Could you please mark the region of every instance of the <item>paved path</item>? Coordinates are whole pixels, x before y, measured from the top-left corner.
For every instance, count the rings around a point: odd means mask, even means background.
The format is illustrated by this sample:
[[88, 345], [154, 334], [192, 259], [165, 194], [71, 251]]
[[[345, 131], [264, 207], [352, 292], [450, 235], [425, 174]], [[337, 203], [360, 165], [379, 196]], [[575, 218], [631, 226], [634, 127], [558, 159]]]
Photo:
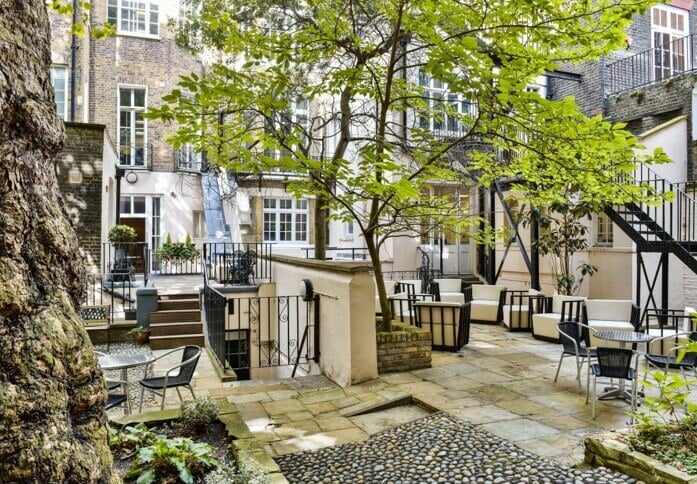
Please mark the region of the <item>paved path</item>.
[[[275, 456], [366, 440], [380, 431], [423, 417], [424, 413], [412, 408], [408, 411], [358, 416], [349, 416], [362, 408], [397, 397], [410, 394], [434, 409], [447, 412], [483, 430], [512, 442], [535, 455], [548, 458], [558, 463], [573, 465], [583, 460], [583, 440], [585, 436], [624, 427], [627, 421], [628, 404], [621, 401], [599, 402], [597, 420], [591, 418], [591, 406], [585, 404], [585, 396], [578, 392], [573, 361], [566, 359], [557, 384], [552, 383], [561, 346], [534, 340], [529, 333], [511, 333], [500, 327], [473, 324], [470, 344], [458, 353], [433, 352], [433, 368], [415, 371], [385, 374], [374, 380], [342, 389], [322, 376], [278, 380], [221, 383], [205, 353], [197, 369], [193, 385], [197, 395], [207, 395], [233, 403], [242, 418], [270, 455]], [[178, 407], [176, 392], [168, 394], [168, 403]], [[693, 400], [697, 402], [697, 387], [693, 386]]]
[[315, 482], [338, 483], [477, 483], [544, 482], [597, 483], [601, 482], [616, 483], [636, 482], [627, 476], [601, 468], [584, 471], [576, 470], [541, 458], [509, 442], [446, 413], [439, 413], [379, 433], [362, 443], [349, 444], [308, 452], [277, 456], [276, 460], [288, 482], [308, 483]]

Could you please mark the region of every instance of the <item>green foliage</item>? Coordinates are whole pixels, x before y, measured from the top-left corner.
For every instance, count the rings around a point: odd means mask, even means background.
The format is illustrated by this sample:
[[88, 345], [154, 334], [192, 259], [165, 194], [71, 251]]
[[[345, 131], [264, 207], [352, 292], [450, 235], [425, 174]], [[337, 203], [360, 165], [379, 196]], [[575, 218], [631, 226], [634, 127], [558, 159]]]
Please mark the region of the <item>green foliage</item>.
[[164, 244], [156, 249], [155, 254], [162, 261], [166, 261], [175, 264], [188, 261], [189, 262], [197, 260], [200, 256], [200, 251], [193, 244], [189, 235], [187, 234], [186, 242], [182, 243], [183, 242], [172, 243], [170, 234], [167, 234]]
[[220, 402], [209, 398], [207, 395], [189, 403], [182, 403], [181, 408], [181, 415], [178, 422], [185, 434], [192, 435], [197, 435], [203, 433], [209, 425], [217, 419], [220, 408]]
[[112, 227], [108, 233], [108, 240], [112, 243], [124, 243], [136, 241], [135, 240], [137, 236], [135, 229], [129, 226], [125, 225], [116, 225]]
[[169, 438], [159, 434], [151, 445], [141, 447], [132, 463], [131, 468], [124, 476], [125, 479], [137, 478], [137, 484], [148, 484], [154, 482], [162, 482], [169, 479], [178, 478], [178, 482], [193, 483], [195, 478], [203, 476], [208, 470], [216, 468], [218, 464], [213, 455], [213, 450], [210, 445], [203, 443], [196, 443], [186, 438]]
[[216, 469], [206, 475], [205, 480], [205, 484], [268, 484], [271, 482], [268, 475], [258, 464], [257, 462], [251, 459], [243, 457], [239, 463], [239, 467], [233, 463], [226, 463], [222, 464]]
[[134, 451], [144, 446], [151, 445], [155, 440], [155, 434], [144, 425], [141, 423], [134, 426], [127, 426], [123, 429], [111, 432], [109, 440], [110, 447], [119, 449], [123, 451]]
[[[572, 192], [592, 208], [633, 200], [654, 201], [662, 195], [634, 185], [630, 177], [638, 161], [667, 162], [662, 151], [640, 157], [634, 153], [641, 145], [623, 126], [584, 116], [571, 98], [551, 101], [525, 89], [542, 75], [563, 63], [590, 61], [621, 47], [629, 21], [654, 3], [649, 0], [597, 0], [593, 2], [461, 2], [457, 0], [362, 2], [359, 8], [344, 0], [279, 3], [266, 0], [186, 0], [190, 15], [179, 25], [178, 43], [194, 51], [216, 51], [219, 59], [201, 75], [183, 76], [178, 86], [147, 116], [178, 124], [178, 131], [168, 139], [176, 148], [189, 143], [198, 152], [205, 152], [210, 163], [237, 173], [256, 175], [274, 169], [299, 175], [288, 180], [286, 189], [296, 197], [316, 195], [318, 211], [329, 209], [331, 219], [356, 222], [372, 257], [386, 326], [391, 320], [378, 253], [387, 238], [409, 234], [415, 237], [449, 228], [468, 230], [480, 222], [459, 210], [459, 198], [432, 188], [453, 185], [466, 192], [474, 182], [485, 188], [498, 178], [525, 180], [513, 186], [522, 200], [535, 208], [567, 203]], [[431, 82], [446, 86], [450, 96], [434, 100], [424, 85]], [[307, 104], [309, 115], [302, 119], [291, 115], [296, 104]], [[563, 284], [573, 287], [578, 281], [566, 278]]]
[[637, 423], [629, 434], [625, 436], [625, 440], [631, 448], [692, 474], [697, 474], [697, 404], [689, 401], [689, 384], [695, 384], [697, 380], [685, 380], [678, 374], [665, 374], [661, 371], [651, 372], [651, 379], [643, 382], [646, 386], [657, 389], [659, 393], [659, 397], [646, 397], [642, 402], [646, 412], [634, 413]]

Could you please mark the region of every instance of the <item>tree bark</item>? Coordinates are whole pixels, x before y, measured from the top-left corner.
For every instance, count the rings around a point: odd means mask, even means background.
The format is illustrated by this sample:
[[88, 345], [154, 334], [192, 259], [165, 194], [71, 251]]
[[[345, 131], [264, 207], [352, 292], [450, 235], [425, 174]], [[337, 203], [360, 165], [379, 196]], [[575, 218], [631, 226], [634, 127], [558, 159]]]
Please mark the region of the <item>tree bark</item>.
[[110, 482], [119, 480], [112, 472], [107, 437], [106, 417], [103, 408], [106, 397], [105, 385], [91, 343], [75, 311], [81, 299], [84, 272], [75, 233], [68, 220], [56, 181], [54, 163], [64, 141], [64, 129], [55, 112], [50, 76], [49, 20], [44, 0], [0, 0], [0, 167], [0, 475], [3, 482]]

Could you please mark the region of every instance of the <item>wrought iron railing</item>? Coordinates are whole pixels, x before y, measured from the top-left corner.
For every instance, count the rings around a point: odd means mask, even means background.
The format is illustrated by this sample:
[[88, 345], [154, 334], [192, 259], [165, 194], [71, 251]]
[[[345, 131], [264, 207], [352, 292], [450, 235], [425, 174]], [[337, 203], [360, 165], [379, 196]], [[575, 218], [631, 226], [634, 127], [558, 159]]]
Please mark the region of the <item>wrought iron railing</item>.
[[677, 76], [684, 73], [693, 71], [697, 65], [695, 58], [695, 34], [691, 34], [666, 44], [655, 47], [631, 56], [607, 64], [604, 89], [606, 94], [610, 95], [633, 89]]
[[203, 273], [203, 264], [200, 255], [192, 259], [181, 259], [164, 257], [158, 254], [156, 250], [154, 251], [149, 251], [151, 263], [151, 272], [160, 275], [197, 275]]
[[383, 271], [383, 276], [384, 280], [389, 281], [412, 280], [423, 280], [424, 275], [430, 279], [440, 277], [442, 274], [439, 269], [429, 269], [425, 271], [420, 269], [405, 271]]
[[204, 286], [204, 316], [206, 324], [207, 340], [207, 344], [215, 356], [221, 368], [226, 368], [226, 331], [225, 327], [227, 318], [227, 300], [226, 296], [206, 283]]
[[205, 272], [209, 281], [215, 281], [220, 284], [231, 285], [250, 285], [262, 282], [272, 282], [271, 262], [272, 244], [266, 243], [224, 243], [207, 243], [203, 245], [203, 259], [205, 266]]
[[109, 306], [110, 322], [124, 318], [128, 315], [132, 316], [136, 308], [136, 292], [137, 288], [142, 286], [142, 282], [138, 280], [131, 281], [129, 277], [121, 281], [113, 281], [113, 274], [95, 273], [86, 274], [83, 284], [85, 291], [81, 306]]

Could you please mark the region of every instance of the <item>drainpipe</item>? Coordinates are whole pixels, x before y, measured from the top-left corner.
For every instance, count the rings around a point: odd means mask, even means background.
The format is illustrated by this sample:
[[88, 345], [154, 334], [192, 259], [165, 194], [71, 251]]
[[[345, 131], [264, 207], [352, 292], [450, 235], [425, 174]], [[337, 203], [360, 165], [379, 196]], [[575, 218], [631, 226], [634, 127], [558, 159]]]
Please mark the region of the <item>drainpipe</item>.
[[[70, 84], [70, 107], [69, 120], [74, 123], [75, 119], [75, 98], [76, 68], [77, 46], [77, 37], [75, 33], [72, 33], [71, 38], [71, 55], [70, 78], [69, 82]], [[75, 27], [77, 23], [78, 5], [78, 0], [73, 0], [72, 4], [73, 8], [72, 19], [72, 26]]]
[[602, 114], [604, 118], [607, 113], [607, 97], [605, 93], [606, 75], [606, 58], [603, 54], [600, 59], [600, 72], [601, 94], [601, 104]]

